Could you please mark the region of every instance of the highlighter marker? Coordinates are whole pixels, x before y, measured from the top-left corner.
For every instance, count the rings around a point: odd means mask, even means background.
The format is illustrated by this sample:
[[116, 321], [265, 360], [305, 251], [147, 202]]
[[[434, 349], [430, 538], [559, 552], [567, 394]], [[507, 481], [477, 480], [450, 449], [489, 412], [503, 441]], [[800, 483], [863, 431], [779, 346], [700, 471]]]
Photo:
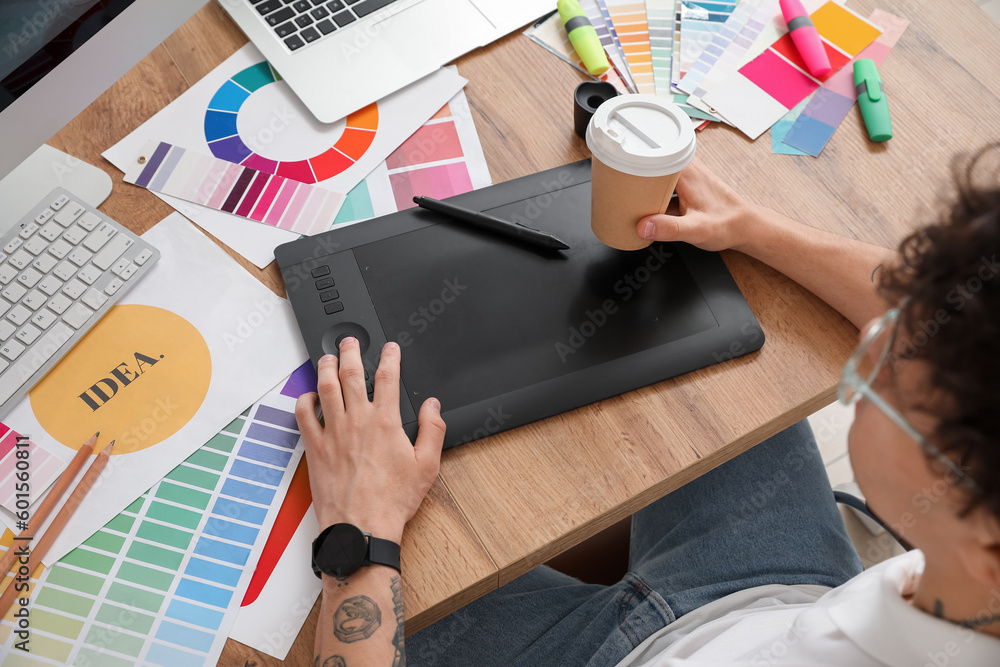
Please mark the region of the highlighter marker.
[[566, 31], [573, 46], [587, 70], [591, 74], [598, 77], [607, 72], [610, 67], [609, 61], [595, 29], [580, 6], [578, 0], [558, 0], [557, 7]]
[[859, 105], [870, 139], [875, 142], [883, 142], [892, 138], [892, 127], [887, 99], [877, 68], [873, 60], [865, 58], [856, 60], [854, 66], [854, 78]]
[[789, 33], [795, 46], [812, 75], [819, 78], [827, 76], [832, 70], [825, 48], [811, 19], [799, 0], [779, 0], [782, 13], [789, 29]]

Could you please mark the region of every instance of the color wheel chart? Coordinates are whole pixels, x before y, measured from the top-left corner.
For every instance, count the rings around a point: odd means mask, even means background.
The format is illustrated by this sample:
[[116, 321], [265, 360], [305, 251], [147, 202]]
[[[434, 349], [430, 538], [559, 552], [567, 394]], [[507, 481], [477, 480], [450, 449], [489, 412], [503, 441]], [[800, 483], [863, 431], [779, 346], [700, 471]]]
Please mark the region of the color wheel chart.
[[308, 159], [293, 161], [278, 161], [267, 158], [253, 151], [240, 136], [237, 122], [239, 111], [252, 94], [268, 85], [281, 81], [280, 77], [266, 61], [246, 68], [230, 78], [219, 88], [209, 103], [204, 122], [205, 137], [212, 152], [218, 158], [264, 172], [307, 183], [323, 182], [345, 171], [362, 157], [374, 141], [379, 121], [378, 105], [374, 103], [348, 116], [343, 134], [333, 146]]
[[[32, 589], [30, 654], [13, 649], [13, 607], [0, 625], [0, 662], [11, 667], [62, 664], [82, 666], [123, 667], [136, 664], [195, 667], [217, 663], [268, 532], [275, 519], [283, 492], [287, 489], [302, 453], [294, 413], [296, 394], [316, 382], [308, 361], [278, 389], [274, 389], [81, 545], [43, 573]], [[11, 544], [14, 534], [7, 530], [0, 542], [6, 548]]]

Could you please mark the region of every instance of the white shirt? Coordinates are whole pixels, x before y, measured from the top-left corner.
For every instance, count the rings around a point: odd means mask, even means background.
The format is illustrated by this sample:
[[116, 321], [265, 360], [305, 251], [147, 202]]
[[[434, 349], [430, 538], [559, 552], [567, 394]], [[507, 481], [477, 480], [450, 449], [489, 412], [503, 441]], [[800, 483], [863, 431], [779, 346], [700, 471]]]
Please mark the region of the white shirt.
[[853, 667], [1000, 667], [1000, 639], [938, 619], [911, 606], [903, 597], [913, 592], [925, 565], [922, 552], [914, 551], [889, 560], [857, 576], [840, 587], [767, 585], [735, 593], [689, 613], [648, 638], [619, 663], [617, 667], [758, 667], [842, 665]]

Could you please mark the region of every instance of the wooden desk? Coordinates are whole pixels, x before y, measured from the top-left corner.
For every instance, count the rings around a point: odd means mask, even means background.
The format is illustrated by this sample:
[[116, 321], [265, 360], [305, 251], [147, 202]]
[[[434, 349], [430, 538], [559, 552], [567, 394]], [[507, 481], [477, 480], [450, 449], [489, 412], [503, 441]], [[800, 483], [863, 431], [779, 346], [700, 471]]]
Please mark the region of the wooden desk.
[[[841, 366], [853, 347], [857, 333], [848, 322], [788, 279], [740, 254], [727, 252], [723, 257], [767, 334], [767, 345], [758, 353], [457, 448], [444, 455], [440, 479], [407, 531], [403, 547], [408, 634], [415, 632], [659, 498], [832, 401]], [[969, 0], [945, 3], [934, 0], [852, 0], [851, 7], [866, 17], [876, 6], [904, 16], [912, 23], [882, 68], [897, 136], [889, 144], [870, 144], [855, 108], [819, 159], [771, 155], [768, 137], [752, 143], [737, 132], [719, 125], [699, 134], [699, 157], [743, 194], [817, 227], [891, 247], [918, 224], [934, 220], [937, 198], [947, 194], [950, 158], [1000, 136], [1000, 30]], [[588, 157], [585, 143], [573, 134], [571, 92], [583, 77], [518, 33], [458, 60], [459, 71], [470, 80], [466, 91], [495, 183]], [[141, 233], [171, 212], [151, 193], [121, 183], [121, 175], [99, 155], [197, 81], [247, 41], [212, 2], [52, 140], [53, 145], [108, 170], [116, 186], [102, 210]], [[220, 665], [280, 664], [231, 640]], [[286, 662], [297, 665], [310, 663], [316, 616], [315, 608]], [[236, 257], [244, 266], [277, 292], [284, 292], [275, 265], [262, 272]]]

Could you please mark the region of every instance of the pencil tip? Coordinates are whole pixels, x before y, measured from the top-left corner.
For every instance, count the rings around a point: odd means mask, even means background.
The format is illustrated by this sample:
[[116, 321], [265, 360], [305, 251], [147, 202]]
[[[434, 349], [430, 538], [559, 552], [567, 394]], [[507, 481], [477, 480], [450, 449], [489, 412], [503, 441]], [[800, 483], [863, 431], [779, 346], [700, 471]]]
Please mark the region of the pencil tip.
[[112, 440], [109, 444], [103, 451], [109, 453], [110, 453], [116, 441]]
[[99, 431], [95, 433], [93, 437], [92, 435], [92, 439], [95, 439], [99, 437], [100, 435], [100, 431]]

